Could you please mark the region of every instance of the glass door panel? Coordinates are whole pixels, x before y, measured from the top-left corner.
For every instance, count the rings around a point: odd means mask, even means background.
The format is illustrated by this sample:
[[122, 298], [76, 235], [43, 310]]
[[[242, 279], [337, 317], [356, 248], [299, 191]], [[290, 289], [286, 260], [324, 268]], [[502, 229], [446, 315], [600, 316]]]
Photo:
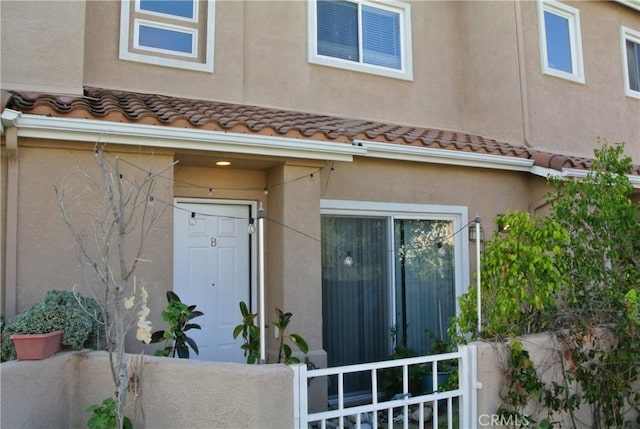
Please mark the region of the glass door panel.
[[396, 330], [397, 334], [396, 345], [410, 348], [421, 355], [428, 354], [432, 342], [429, 333], [440, 339], [447, 339], [448, 320], [455, 315], [454, 253], [452, 236], [452, 221], [396, 219], [394, 223], [395, 257]]

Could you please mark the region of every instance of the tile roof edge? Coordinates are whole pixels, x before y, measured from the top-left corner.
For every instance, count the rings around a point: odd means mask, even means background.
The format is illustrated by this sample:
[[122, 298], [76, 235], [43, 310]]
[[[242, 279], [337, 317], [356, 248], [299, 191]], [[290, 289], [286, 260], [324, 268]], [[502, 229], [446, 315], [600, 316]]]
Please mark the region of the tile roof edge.
[[[371, 140], [390, 144], [493, 155], [508, 158], [524, 158], [532, 160], [534, 166], [559, 171], [566, 169], [588, 170], [593, 158], [567, 155], [500, 141], [464, 132], [388, 123], [364, 119], [346, 118], [325, 114], [304, 112], [279, 108], [212, 100], [202, 100], [133, 91], [85, 86], [83, 95], [51, 94], [32, 91], [8, 90], [11, 95], [5, 107], [28, 113], [35, 110], [36, 114], [65, 117], [72, 117], [72, 112], [84, 112], [97, 120], [146, 124], [153, 123], [160, 126], [177, 126], [198, 129], [210, 129], [231, 132], [242, 129], [244, 134], [264, 134], [266, 128], [274, 131], [271, 135], [285, 137], [293, 135], [302, 139], [331, 141], [338, 143], [353, 142], [371, 136]], [[634, 166], [633, 175], [640, 175], [640, 167]], [[171, 116], [166, 116], [163, 112], [169, 112]]]

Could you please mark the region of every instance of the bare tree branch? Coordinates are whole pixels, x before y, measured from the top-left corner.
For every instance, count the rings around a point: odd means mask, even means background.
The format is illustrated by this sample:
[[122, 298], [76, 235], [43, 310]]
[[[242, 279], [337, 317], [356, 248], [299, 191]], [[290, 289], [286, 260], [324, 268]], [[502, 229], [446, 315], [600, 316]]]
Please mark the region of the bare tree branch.
[[[78, 169], [75, 179], [84, 185], [83, 192], [76, 193], [69, 180], [61, 187], [54, 187], [62, 218], [77, 246], [86, 284], [94, 290], [94, 296], [101, 306], [105, 322], [104, 331], [110, 367], [116, 393], [118, 428], [122, 428], [129, 380], [128, 371], [129, 366], [125, 352], [125, 334], [135, 324], [136, 314], [128, 304], [125, 308], [125, 298], [136, 293], [135, 274], [143, 255], [146, 239], [163, 214], [165, 207], [150, 206], [149, 202], [158, 200], [154, 195], [156, 178], [173, 167], [175, 162], [156, 173], [148, 172], [141, 180], [136, 180], [135, 175], [128, 177], [119, 157], [115, 157], [111, 164], [100, 145], [94, 149], [102, 182], [95, 180], [93, 175]], [[85, 213], [82, 218], [74, 219], [66, 203], [71, 198], [78, 204], [82, 196], [91, 196], [91, 213]], [[102, 194], [99, 204], [95, 203], [96, 190]], [[89, 236], [85, 233], [90, 226], [92, 230]], [[128, 165], [139, 168], [129, 162], [123, 161]]]

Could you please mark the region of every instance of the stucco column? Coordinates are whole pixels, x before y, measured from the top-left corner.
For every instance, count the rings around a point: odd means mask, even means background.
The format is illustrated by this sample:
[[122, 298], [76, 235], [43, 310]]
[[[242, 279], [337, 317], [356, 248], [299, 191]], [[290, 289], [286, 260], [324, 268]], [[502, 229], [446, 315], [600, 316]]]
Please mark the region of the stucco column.
[[11, 321], [16, 314], [17, 288], [17, 236], [18, 214], [18, 177], [19, 173], [18, 166], [18, 144], [17, 129], [13, 123], [12, 126], [6, 128], [6, 134], [5, 138], [7, 158], [7, 176], [5, 208], [6, 212], [4, 225], [6, 234], [5, 239], [5, 259], [3, 262], [5, 271], [4, 286], [2, 293], [4, 298], [3, 305], [4, 305], [3, 312], [6, 321]]
[[269, 205], [266, 217], [268, 263], [267, 276], [269, 285], [267, 313], [267, 320], [275, 318], [274, 307], [294, 313], [290, 328], [292, 332], [297, 332], [304, 336], [312, 349], [319, 349], [322, 345], [322, 308], [320, 226], [320, 183], [319, 166], [284, 165], [277, 174], [270, 175]]
[[[290, 165], [286, 164], [269, 173], [269, 205], [266, 215], [267, 247], [267, 297], [266, 314], [268, 323], [276, 318], [274, 310], [276, 306], [286, 312], [291, 312], [293, 316], [288, 332], [301, 334], [307, 341], [310, 347], [308, 358], [316, 367], [326, 367], [326, 354], [322, 347], [322, 294], [321, 271], [320, 218], [320, 195], [322, 187], [320, 173], [321, 165]], [[310, 387], [310, 403], [326, 406], [326, 384], [319, 380], [315, 380]], [[268, 329], [267, 333], [270, 361], [277, 359], [277, 350], [272, 329]]]

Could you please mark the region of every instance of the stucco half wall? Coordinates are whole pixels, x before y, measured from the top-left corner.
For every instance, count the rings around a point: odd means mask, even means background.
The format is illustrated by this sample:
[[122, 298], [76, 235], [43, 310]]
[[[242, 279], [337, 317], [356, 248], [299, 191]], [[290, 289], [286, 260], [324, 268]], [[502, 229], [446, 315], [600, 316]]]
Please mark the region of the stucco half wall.
[[[210, 362], [144, 356], [140, 398], [145, 418], [143, 428], [293, 428], [293, 371], [285, 365], [252, 365]], [[0, 367], [2, 380], [1, 391], [1, 428], [84, 428], [90, 416], [84, 409], [114, 394], [108, 362], [108, 353], [83, 351], [61, 353], [40, 361], [12, 361], [3, 363]], [[135, 395], [130, 391], [128, 401], [131, 407]]]

